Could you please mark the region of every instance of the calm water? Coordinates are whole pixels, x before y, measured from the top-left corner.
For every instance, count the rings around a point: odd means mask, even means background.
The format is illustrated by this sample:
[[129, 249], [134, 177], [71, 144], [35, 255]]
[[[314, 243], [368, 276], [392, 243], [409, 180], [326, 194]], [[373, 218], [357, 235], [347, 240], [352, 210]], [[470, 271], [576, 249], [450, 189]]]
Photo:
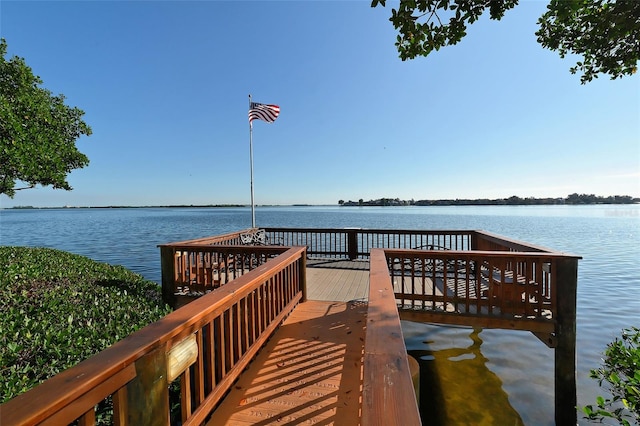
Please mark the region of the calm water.
[[[606, 346], [623, 328], [640, 325], [640, 205], [629, 206], [407, 207], [367, 208], [333, 207], [266, 207], [256, 209], [257, 226], [402, 229], [481, 229], [581, 256], [578, 289], [578, 405], [593, 403], [597, 395], [602, 393], [596, 382], [588, 377], [589, 370], [599, 366], [601, 355]], [[472, 424], [515, 424], [538, 425], [553, 424], [553, 352], [529, 333], [499, 330], [479, 330], [408, 323], [403, 324], [408, 350], [423, 361], [423, 366], [429, 373], [423, 385], [440, 391], [442, 398], [427, 404], [430, 416], [440, 418], [443, 423]], [[250, 208], [200, 209], [143, 208], [128, 209], [0, 210], [0, 244], [52, 247], [87, 256], [99, 261], [123, 265], [153, 281], [160, 282], [159, 244], [213, 235], [250, 227], [251, 219]]]

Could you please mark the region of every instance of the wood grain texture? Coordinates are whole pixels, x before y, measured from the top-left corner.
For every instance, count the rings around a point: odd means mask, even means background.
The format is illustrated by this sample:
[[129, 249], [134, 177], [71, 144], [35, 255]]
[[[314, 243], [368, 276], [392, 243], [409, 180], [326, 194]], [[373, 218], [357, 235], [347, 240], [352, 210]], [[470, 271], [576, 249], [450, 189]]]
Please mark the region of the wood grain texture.
[[366, 304], [359, 302], [342, 302], [308, 301], [298, 305], [235, 385], [230, 393], [214, 413], [207, 425], [223, 425], [316, 424], [356, 425], [360, 423], [363, 356]]

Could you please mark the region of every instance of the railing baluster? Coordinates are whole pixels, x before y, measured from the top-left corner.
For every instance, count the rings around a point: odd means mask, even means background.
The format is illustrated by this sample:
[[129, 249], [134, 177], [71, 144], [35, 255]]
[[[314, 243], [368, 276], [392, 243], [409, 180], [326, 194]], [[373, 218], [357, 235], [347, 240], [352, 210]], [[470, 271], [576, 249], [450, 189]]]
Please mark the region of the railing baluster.
[[258, 291], [259, 291], [259, 333], [257, 334], [262, 334], [266, 327], [267, 319], [267, 303], [266, 290], [266, 286], [261, 286]]
[[258, 330], [259, 328], [258, 324], [259, 318], [258, 311], [259, 313], [258, 304], [258, 293], [256, 289], [250, 295], [249, 313], [250, 337], [250, 341], [252, 345], [257, 338], [259, 332]]
[[223, 315], [219, 315], [214, 321], [215, 331], [215, 347], [214, 345], [217, 360], [216, 367], [216, 376], [217, 382], [221, 381], [228, 371], [226, 367], [227, 365], [225, 342], [225, 335], [224, 326]]
[[248, 349], [250, 345], [249, 330], [248, 306], [249, 300], [248, 296], [240, 300], [241, 322], [241, 353], [244, 354]]
[[78, 426], [93, 426], [96, 424], [95, 409], [93, 408], [88, 411], [81, 417], [78, 420]]
[[192, 414], [191, 391], [191, 373], [189, 368], [182, 373], [180, 380], [180, 390], [181, 396], [180, 400], [181, 416], [183, 424]]
[[205, 377], [205, 390], [207, 393], [211, 392], [218, 382], [216, 375], [216, 359], [214, 331], [214, 322], [209, 322], [203, 326], [203, 349], [205, 350], [206, 358], [204, 365], [206, 374]]
[[230, 334], [232, 341], [233, 357], [232, 357], [234, 367], [237, 362], [242, 354], [241, 345], [241, 340], [242, 336], [239, 304], [239, 300], [231, 307], [230, 312], [231, 325], [232, 329]]
[[194, 372], [195, 385], [194, 383], [195, 399], [196, 405], [200, 405], [205, 397], [205, 369], [204, 365], [205, 361], [204, 352], [203, 328], [196, 331], [196, 342], [198, 346], [198, 355], [193, 368]]
[[235, 355], [234, 328], [232, 310], [233, 312], [233, 307], [231, 307], [223, 313], [223, 318], [225, 337], [225, 349], [226, 371], [230, 371], [235, 364]]

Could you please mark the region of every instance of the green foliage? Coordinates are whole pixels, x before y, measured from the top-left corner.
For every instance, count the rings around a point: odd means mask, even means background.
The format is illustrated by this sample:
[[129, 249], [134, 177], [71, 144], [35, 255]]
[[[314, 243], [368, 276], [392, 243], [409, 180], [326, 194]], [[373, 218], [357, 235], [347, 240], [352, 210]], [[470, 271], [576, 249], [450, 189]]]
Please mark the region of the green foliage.
[[161, 301], [161, 291], [157, 284], [146, 280], [122, 267], [99, 263], [84, 257], [51, 249], [15, 247], [0, 247], [0, 347], [0, 402], [4, 402], [30, 389], [39, 383], [97, 353], [119, 340], [167, 314], [170, 309]]
[[603, 0], [551, 0], [546, 13], [539, 19], [540, 29], [536, 33], [539, 42], [545, 47], [558, 52], [563, 59], [569, 53], [583, 56], [582, 60], [577, 62], [575, 67], [570, 68], [570, 73], [582, 72], [581, 82], [584, 83], [598, 77], [599, 73], [609, 74], [612, 79], [635, 73], [640, 55], [640, 2], [636, 0], [619, 0], [615, 1]]
[[[434, 50], [438, 50], [444, 46], [457, 44], [466, 34], [466, 26], [478, 20], [485, 10], [489, 9], [491, 19], [501, 19], [506, 10], [513, 8], [519, 0], [495, 0], [491, 1], [479, 0], [401, 0], [398, 9], [392, 9], [392, 15], [390, 20], [399, 33], [396, 43], [401, 60], [413, 59], [417, 56], [426, 56]], [[373, 0], [371, 6], [375, 8], [378, 4], [385, 6], [387, 0]], [[446, 13], [448, 20], [440, 16]]]
[[16, 181], [24, 182], [29, 189], [38, 184], [45, 185], [52, 185], [54, 189], [72, 190], [66, 179], [68, 173], [75, 169], [85, 167], [89, 162], [88, 158], [77, 150], [74, 142], [82, 135], [91, 135], [91, 128], [81, 119], [84, 114], [82, 110], [65, 105], [63, 95], [53, 96], [50, 91], [40, 87], [42, 80], [32, 72], [23, 59], [15, 56], [9, 60], [5, 59], [7, 45], [5, 39], [0, 39], [0, 193], [13, 198], [16, 190], [26, 188], [16, 188]]
[[[640, 0], [550, 0], [547, 12], [537, 21], [541, 28], [535, 33], [542, 46], [558, 52], [563, 59], [568, 53], [582, 56], [575, 66], [570, 68], [571, 73], [582, 72], [581, 80], [583, 84], [602, 74], [608, 74], [613, 79], [636, 73], [640, 53]], [[401, 60], [412, 59], [418, 56], [426, 56], [444, 46], [457, 44], [466, 34], [466, 26], [475, 22], [488, 8], [490, 19], [500, 20], [506, 11], [518, 5], [518, 0], [401, 0], [398, 9], [393, 8], [390, 20], [398, 31], [396, 44]], [[386, 0], [372, 0], [372, 7], [379, 5], [385, 6]]]
[[591, 371], [591, 377], [598, 380], [601, 387], [604, 383], [612, 398], [598, 397], [595, 405], [588, 405], [582, 408], [588, 419], [601, 422], [607, 419], [615, 419], [621, 424], [627, 426], [631, 424], [630, 419], [636, 424], [640, 424], [640, 328], [633, 327], [622, 331], [621, 338], [617, 338], [607, 346], [602, 367]]

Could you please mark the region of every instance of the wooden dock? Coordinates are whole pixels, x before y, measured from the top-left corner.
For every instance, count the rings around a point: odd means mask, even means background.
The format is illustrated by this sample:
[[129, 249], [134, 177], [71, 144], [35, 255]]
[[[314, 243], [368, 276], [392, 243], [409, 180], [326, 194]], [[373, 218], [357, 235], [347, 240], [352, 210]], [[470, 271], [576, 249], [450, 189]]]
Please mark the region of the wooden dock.
[[319, 262], [309, 261], [307, 268], [308, 301], [299, 304], [239, 379], [207, 424], [212, 425], [230, 424], [239, 425], [283, 425], [316, 424], [353, 425], [360, 423], [364, 345], [368, 288], [369, 262], [327, 261]]
[[278, 241], [277, 246], [246, 244], [243, 238], [260, 230], [250, 229], [200, 239], [160, 245], [163, 300], [174, 307], [183, 295], [189, 303], [188, 309], [180, 309], [0, 406], [1, 425], [70, 424], [95, 424], [98, 404], [111, 397], [115, 424], [168, 424], [171, 401], [168, 384], [179, 380], [181, 424], [360, 424], [364, 426], [421, 425], [400, 319], [479, 327], [529, 330], [555, 350], [555, 424], [576, 424], [575, 333], [578, 257], [479, 230], [400, 230], [281, 228], [265, 228], [266, 241]]

